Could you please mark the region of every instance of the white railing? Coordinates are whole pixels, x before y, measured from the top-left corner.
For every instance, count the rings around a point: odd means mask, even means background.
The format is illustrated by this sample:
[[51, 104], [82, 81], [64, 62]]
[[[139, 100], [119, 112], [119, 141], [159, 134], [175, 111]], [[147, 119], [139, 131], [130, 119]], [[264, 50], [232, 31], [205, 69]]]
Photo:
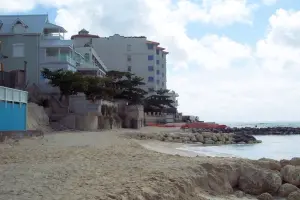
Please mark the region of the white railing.
[[57, 34], [44, 34], [43, 38], [46, 39], [48, 39], [53, 40], [51, 39], [60, 40], [64, 40], [64, 39], [63, 35]]
[[46, 56], [45, 58], [45, 62], [67, 62], [71, 64], [72, 65], [76, 66], [76, 61], [72, 59], [72, 57], [64, 55], [59, 55], [61, 56], [56, 55], [58, 56]]
[[0, 100], [5, 101], [17, 102], [22, 103], [27, 103], [28, 101], [28, 92], [26, 91], [19, 90], [11, 88], [7, 88], [7, 87], [0, 86]]

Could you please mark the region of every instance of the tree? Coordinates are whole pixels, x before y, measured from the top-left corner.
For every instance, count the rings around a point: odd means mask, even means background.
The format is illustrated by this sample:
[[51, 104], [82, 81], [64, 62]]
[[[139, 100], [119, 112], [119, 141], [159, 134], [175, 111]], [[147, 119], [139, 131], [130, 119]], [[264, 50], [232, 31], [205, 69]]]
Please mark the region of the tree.
[[60, 99], [61, 101], [64, 96], [67, 98], [71, 95], [75, 95], [86, 90], [87, 86], [87, 84], [84, 80], [84, 78], [81, 74], [77, 72], [67, 71], [61, 69], [54, 71], [52, 71], [46, 68], [45, 67], [42, 71], [42, 76], [47, 79], [50, 80], [49, 84], [54, 87], [58, 87], [60, 90]]
[[128, 101], [129, 104], [142, 104], [144, 99], [147, 92], [139, 87], [145, 85], [144, 81], [143, 83], [143, 78], [141, 78], [129, 72], [109, 71], [106, 76], [110, 78], [112, 80], [111, 87], [115, 89], [117, 94], [113, 97], [116, 99], [122, 99]]
[[95, 101], [100, 99], [113, 100], [118, 91], [115, 87], [112, 87], [112, 79], [111, 79], [108, 77], [96, 77], [88, 76], [84, 78], [86, 83], [87, 83], [87, 87], [85, 91], [84, 92], [86, 96], [86, 98], [95, 102]]
[[170, 97], [168, 94], [169, 92], [169, 90], [165, 89], [161, 89], [157, 91], [153, 94], [146, 98], [144, 102], [144, 108], [145, 112], [159, 112], [176, 113], [177, 111], [177, 109], [172, 105], [174, 102]]

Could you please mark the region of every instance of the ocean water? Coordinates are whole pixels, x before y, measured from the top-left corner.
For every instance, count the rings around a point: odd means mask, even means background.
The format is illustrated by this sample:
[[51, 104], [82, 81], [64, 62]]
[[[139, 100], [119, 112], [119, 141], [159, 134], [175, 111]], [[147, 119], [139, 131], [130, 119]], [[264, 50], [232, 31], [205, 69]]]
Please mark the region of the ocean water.
[[238, 122], [227, 123], [229, 122], [225, 123], [221, 123], [219, 124], [224, 124], [230, 127], [239, 127], [237, 128], [246, 127], [255, 127], [259, 128], [274, 127], [288, 127], [299, 128], [300, 126], [300, 122], [264, 122], [256, 123]]
[[256, 144], [244, 144], [246, 145], [238, 144], [230, 145], [210, 146], [206, 146], [188, 145], [177, 149], [195, 152], [201, 155], [223, 157], [236, 157], [252, 159], [269, 158], [277, 160], [284, 159], [290, 159], [294, 157], [300, 157], [300, 144], [299, 146], [300, 139], [300, 135], [294, 135], [290, 136], [255, 136], [258, 140], [262, 140], [262, 143]]

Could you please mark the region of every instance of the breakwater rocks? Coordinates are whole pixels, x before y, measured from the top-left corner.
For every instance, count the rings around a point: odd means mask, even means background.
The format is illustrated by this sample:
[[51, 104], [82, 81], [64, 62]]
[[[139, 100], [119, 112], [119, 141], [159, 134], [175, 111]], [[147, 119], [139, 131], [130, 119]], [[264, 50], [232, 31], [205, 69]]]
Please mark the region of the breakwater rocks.
[[261, 128], [252, 128], [248, 127], [242, 128], [232, 128], [228, 127], [223, 129], [203, 128], [198, 128], [184, 129], [188, 132], [205, 132], [224, 133], [233, 133], [240, 134], [259, 135], [300, 135], [300, 128], [285, 127], [281, 127]]
[[179, 132], [157, 133], [130, 133], [126, 134], [127, 137], [136, 139], [145, 140], [150, 139], [168, 142], [184, 143], [191, 144], [195, 144], [195, 143], [199, 144], [212, 145], [235, 144], [246, 144], [261, 143], [261, 141], [260, 140], [256, 140], [256, 138], [248, 134], [223, 133], [204, 132], [200, 131], [198, 132]]

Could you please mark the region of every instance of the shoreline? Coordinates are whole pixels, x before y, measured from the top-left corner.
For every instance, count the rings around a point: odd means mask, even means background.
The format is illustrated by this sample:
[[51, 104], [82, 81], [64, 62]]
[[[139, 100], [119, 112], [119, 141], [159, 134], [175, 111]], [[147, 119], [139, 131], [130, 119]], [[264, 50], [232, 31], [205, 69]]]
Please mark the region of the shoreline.
[[[276, 173], [270, 170], [280, 167], [275, 162], [266, 160], [257, 161], [235, 158], [212, 158], [201, 156], [192, 156], [188, 157], [181, 155], [182, 151], [175, 152], [171, 155], [165, 153], [172, 153], [172, 148], [177, 148], [179, 144], [153, 141], [128, 139], [123, 136], [130, 132], [138, 134], [139, 130], [129, 130], [122, 129], [113, 131], [93, 132], [62, 132], [58, 134], [47, 134], [42, 138], [25, 139], [12, 144], [0, 144], [0, 181], [1, 187], [0, 199], [41, 199], [45, 200], [56, 199], [115, 199], [130, 200], [134, 199], [151, 200], [163, 199], [170, 200], [180, 199], [185, 200], [217, 200], [256, 199], [239, 190], [243, 189], [254, 196], [260, 194], [249, 189], [246, 184], [248, 179], [252, 180], [245, 169], [261, 174], [257, 181], [279, 187], [278, 183], [274, 183], [265, 178], [271, 176], [277, 177]], [[146, 128], [140, 131], [146, 133], [165, 130]], [[262, 188], [258, 192], [273, 191], [266, 188]], [[155, 148], [163, 152], [161, 153], [153, 151]], [[244, 177], [243, 182], [239, 177]], [[152, 147], [152, 150], [147, 149]]]

